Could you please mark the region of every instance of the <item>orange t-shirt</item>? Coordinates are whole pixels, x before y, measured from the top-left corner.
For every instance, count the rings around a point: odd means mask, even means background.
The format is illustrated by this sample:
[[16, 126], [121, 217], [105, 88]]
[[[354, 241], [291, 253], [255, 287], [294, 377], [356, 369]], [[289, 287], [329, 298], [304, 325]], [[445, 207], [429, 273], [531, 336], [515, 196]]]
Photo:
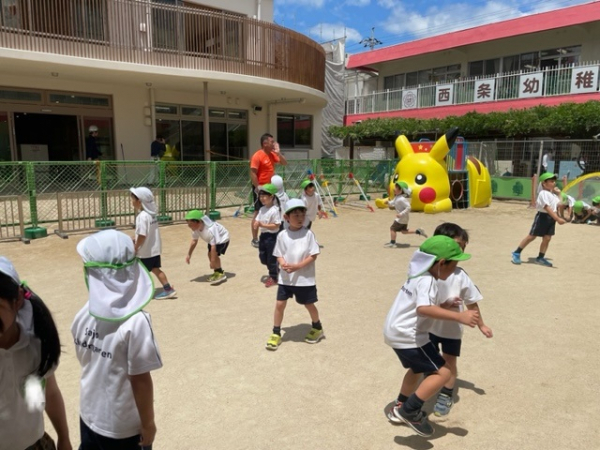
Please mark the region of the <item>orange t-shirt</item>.
[[263, 185], [271, 182], [271, 177], [275, 174], [275, 164], [279, 162], [280, 160], [279, 156], [275, 153], [271, 152], [267, 155], [261, 148], [255, 152], [250, 161], [250, 169], [256, 169], [259, 184]]

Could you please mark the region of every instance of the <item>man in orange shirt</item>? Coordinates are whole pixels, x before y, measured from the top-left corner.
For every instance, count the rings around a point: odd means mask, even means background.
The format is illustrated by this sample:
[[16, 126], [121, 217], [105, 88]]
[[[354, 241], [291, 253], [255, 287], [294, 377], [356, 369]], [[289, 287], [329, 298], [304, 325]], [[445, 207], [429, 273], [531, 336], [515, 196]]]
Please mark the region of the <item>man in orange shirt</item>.
[[[275, 164], [288, 165], [284, 156], [280, 151], [279, 144], [275, 142], [271, 134], [266, 133], [261, 136], [261, 149], [255, 152], [250, 161], [250, 176], [253, 187], [254, 212], [251, 224], [252, 225], [262, 205], [258, 198], [259, 187], [263, 185], [271, 182], [271, 178], [275, 173]], [[251, 245], [258, 249], [258, 231], [252, 227], [252, 238]]]

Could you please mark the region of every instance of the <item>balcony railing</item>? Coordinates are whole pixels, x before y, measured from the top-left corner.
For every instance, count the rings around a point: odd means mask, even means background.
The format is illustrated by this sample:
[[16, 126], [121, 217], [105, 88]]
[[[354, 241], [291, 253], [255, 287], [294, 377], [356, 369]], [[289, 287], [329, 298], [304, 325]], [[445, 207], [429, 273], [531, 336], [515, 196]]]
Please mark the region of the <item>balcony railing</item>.
[[10, 2], [0, 2], [0, 48], [20, 50], [152, 66], [224, 72], [285, 81], [324, 91], [325, 53], [319, 45], [305, 36], [271, 23], [231, 14], [206, 10], [199, 7], [172, 5], [156, 0], [15, 0]]
[[434, 107], [528, 98], [590, 93], [598, 91], [598, 81], [600, 69], [600, 63], [596, 62], [575, 66], [552, 68], [536, 71], [522, 71], [491, 76], [455, 80], [450, 82], [416, 86], [395, 90], [377, 91], [367, 95], [350, 98], [346, 100], [346, 114], [349, 115]]

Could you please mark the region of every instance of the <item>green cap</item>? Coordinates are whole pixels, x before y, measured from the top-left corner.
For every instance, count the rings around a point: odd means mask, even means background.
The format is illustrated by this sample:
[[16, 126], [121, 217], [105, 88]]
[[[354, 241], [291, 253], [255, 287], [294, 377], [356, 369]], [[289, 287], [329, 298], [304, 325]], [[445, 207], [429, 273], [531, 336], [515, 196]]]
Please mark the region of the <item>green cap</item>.
[[547, 172], [540, 175], [539, 181], [542, 182], [546, 181], [550, 179], [557, 179], [557, 175], [552, 173]]
[[578, 214], [582, 212], [584, 206], [583, 201], [579, 201], [575, 201], [575, 202], [573, 206], [573, 211]]
[[202, 220], [203, 213], [201, 211], [197, 210], [191, 210], [186, 214], [185, 219], [186, 220], [198, 220], [198, 221]]
[[436, 235], [429, 238], [422, 243], [419, 249], [422, 252], [435, 256], [437, 261], [442, 259], [449, 260], [462, 261], [470, 259], [472, 255], [464, 253], [458, 243], [453, 239], [443, 235]]
[[563, 192], [562, 191], [561, 196], [563, 202], [567, 202], [568, 200], [568, 195]]
[[309, 179], [306, 179], [302, 181], [301, 185], [300, 185], [302, 189], [306, 189], [309, 185], [314, 185], [314, 183], [313, 181]]
[[592, 203], [596, 203], [596, 204], [600, 203], [600, 196], [597, 196], [592, 199]]
[[402, 190], [408, 189], [408, 184], [406, 182], [400, 181], [396, 181], [395, 185], [396, 185], [402, 189], [404, 189]]
[[268, 184], [263, 185], [260, 187], [260, 191], [262, 191], [266, 192], [271, 195], [276, 195], [278, 191], [277, 187], [270, 183], [266, 183]]

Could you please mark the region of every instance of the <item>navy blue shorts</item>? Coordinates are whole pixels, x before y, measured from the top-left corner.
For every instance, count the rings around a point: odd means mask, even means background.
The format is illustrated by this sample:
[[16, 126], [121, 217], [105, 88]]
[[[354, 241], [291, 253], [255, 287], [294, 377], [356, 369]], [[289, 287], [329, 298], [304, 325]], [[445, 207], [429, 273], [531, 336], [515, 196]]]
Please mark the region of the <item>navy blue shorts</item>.
[[148, 271], [152, 271], [153, 268], [161, 268], [161, 257], [162, 256], [158, 255], [153, 257], [147, 258], [140, 258], [140, 260], [146, 268]]
[[142, 447], [139, 445], [141, 437], [139, 434], [131, 437], [120, 439], [109, 438], [96, 433], [87, 426], [84, 421], [80, 418], [80, 438], [81, 442], [79, 450], [151, 450], [153, 446], [146, 446]]
[[[216, 251], [218, 256], [224, 255], [225, 254], [229, 244], [229, 241], [226, 242], [221, 244], [217, 244], [216, 247]], [[207, 249], [208, 247], [208, 252], [210, 253], [212, 247], [211, 244], [208, 244]]]
[[461, 348], [462, 340], [460, 339], [455, 339], [440, 337], [433, 334], [429, 332], [429, 337], [431, 341], [438, 351], [440, 351], [440, 347], [443, 353], [452, 356], [459, 357]]
[[287, 301], [290, 297], [295, 297], [296, 302], [303, 305], [316, 303], [318, 301], [316, 285], [312, 286], [293, 286], [283, 285], [279, 284], [277, 294], [276, 300], [281, 301]]
[[555, 234], [555, 228], [556, 222], [549, 214], [545, 213], [538, 212], [535, 217], [529, 234], [533, 236], [541, 237], [549, 235], [552, 236]]
[[410, 369], [415, 373], [427, 373], [436, 372], [445, 365], [445, 361], [432, 343], [429, 342], [422, 347], [407, 349], [393, 349], [400, 360], [404, 368]]

